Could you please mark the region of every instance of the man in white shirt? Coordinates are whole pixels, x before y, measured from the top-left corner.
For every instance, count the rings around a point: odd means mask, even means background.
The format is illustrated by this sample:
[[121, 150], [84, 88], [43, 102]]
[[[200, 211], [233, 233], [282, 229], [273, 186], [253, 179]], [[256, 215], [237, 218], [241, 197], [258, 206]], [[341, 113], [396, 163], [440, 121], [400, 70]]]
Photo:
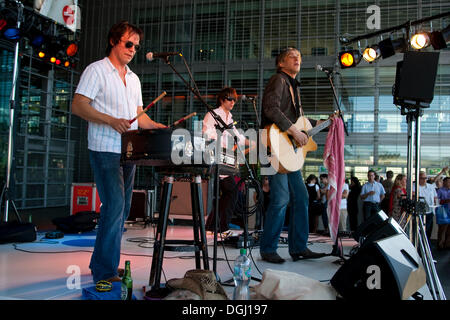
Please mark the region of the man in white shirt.
[[137, 129], [138, 126], [145, 129], [164, 128], [165, 126], [155, 122], [146, 115], [140, 117], [131, 126], [129, 120], [133, 119], [143, 108], [141, 88], [140, 82], [136, 74], [131, 71], [127, 65], [133, 58], [138, 49], [143, 33], [141, 29], [123, 20], [115, 25], [109, 30], [106, 57], [89, 65], [82, 74], [72, 102], [72, 112], [78, 116], [89, 122], [88, 131], [88, 144], [90, 163], [94, 173], [94, 178], [102, 205], [94, 250], [91, 258], [90, 267], [95, 283], [101, 280], [120, 281], [118, 270], [120, 259], [120, 249], [124, 223], [129, 215], [135, 171], [135, 165], [120, 165], [121, 150], [121, 134], [131, 129]]
[[[420, 170], [419, 177], [419, 197], [423, 197], [429, 208], [428, 209], [425, 216], [426, 222], [426, 233], [429, 240], [432, 232], [433, 222], [433, 211], [434, 213], [433, 206], [438, 205], [438, 198], [437, 194], [436, 189], [433, 185], [426, 182], [427, 178], [426, 173]], [[413, 192], [415, 192], [415, 184], [413, 184]]]

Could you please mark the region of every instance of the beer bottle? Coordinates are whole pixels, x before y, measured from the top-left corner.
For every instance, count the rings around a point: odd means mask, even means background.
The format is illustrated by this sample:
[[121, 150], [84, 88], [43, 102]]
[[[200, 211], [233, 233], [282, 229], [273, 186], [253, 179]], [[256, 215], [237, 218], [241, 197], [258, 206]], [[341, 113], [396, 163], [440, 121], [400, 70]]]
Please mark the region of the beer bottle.
[[124, 300], [132, 300], [133, 281], [131, 276], [130, 261], [125, 261], [125, 267], [124, 274], [122, 279], [121, 288], [121, 299]]

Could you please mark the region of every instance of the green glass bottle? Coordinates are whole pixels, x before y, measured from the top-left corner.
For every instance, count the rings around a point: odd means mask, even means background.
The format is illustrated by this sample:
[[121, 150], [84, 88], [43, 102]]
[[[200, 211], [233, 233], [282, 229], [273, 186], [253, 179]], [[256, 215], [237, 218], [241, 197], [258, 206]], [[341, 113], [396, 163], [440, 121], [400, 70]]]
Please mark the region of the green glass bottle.
[[121, 299], [124, 300], [132, 300], [133, 282], [131, 275], [130, 262], [131, 261], [125, 261], [125, 267], [124, 274], [122, 278], [121, 289]]

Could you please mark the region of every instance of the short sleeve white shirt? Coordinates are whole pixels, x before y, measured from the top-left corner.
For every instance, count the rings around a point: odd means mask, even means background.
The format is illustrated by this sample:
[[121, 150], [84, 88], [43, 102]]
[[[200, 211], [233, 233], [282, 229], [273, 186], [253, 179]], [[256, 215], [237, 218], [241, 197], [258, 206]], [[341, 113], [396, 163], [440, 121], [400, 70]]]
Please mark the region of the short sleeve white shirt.
[[[347, 209], [347, 198], [341, 198], [340, 210], [341, 209]], [[344, 183], [342, 189], [342, 193], [346, 192], [345, 191], [349, 192], [349, 185], [346, 183]], [[348, 197], [348, 194], [347, 195]]]
[[[142, 97], [141, 84], [137, 75], [126, 66], [125, 85], [120, 76], [118, 71], [111, 62], [107, 56], [104, 59], [94, 62], [87, 67], [82, 74], [75, 93], [80, 94], [92, 100], [90, 104], [94, 108], [100, 112], [117, 118], [132, 119], [137, 115], [137, 106], [143, 106]], [[121, 153], [121, 135], [109, 125], [89, 122], [88, 129], [88, 149], [93, 151], [106, 152]], [[136, 120], [131, 126], [130, 130], [135, 130], [139, 127]]]

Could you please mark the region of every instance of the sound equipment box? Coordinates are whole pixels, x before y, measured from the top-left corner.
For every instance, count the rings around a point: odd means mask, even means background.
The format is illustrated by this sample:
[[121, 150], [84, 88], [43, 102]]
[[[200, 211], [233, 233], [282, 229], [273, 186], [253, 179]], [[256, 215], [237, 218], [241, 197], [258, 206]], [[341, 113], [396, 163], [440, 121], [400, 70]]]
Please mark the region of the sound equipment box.
[[[378, 229], [373, 230], [357, 252], [347, 260], [331, 279], [331, 284], [344, 299], [407, 299], [426, 284], [426, 275], [420, 258], [416, 249], [402, 231], [395, 234], [396, 226], [391, 217], [390, 219], [384, 221]], [[383, 236], [390, 233], [394, 234], [387, 237]]]
[[137, 221], [141, 220], [144, 221], [146, 217], [150, 216], [149, 215], [149, 211], [148, 194], [146, 190], [133, 190], [132, 199], [129, 216], [128, 216], [127, 220], [130, 221]]
[[[191, 186], [189, 181], [175, 181], [173, 185], [169, 216], [177, 215], [178, 218], [182, 218], [186, 215], [186, 219], [192, 219]], [[201, 184], [202, 190], [202, 198], [203, 202], [204, 214], [207, 215], [207, 208], [208, 186], [208, 181], [204, 180]]]

